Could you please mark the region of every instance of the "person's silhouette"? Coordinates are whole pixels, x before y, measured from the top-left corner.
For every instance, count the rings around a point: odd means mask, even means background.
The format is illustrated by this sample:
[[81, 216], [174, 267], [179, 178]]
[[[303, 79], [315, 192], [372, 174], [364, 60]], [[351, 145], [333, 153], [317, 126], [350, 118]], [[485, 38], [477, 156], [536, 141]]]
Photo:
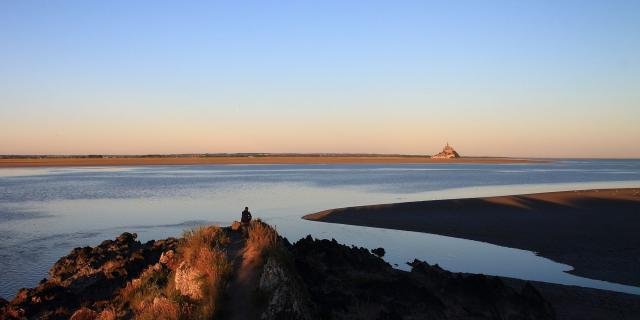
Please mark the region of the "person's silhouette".
[[252, 216], [248, 208], [249, 207], [245, 207], [244, 211], [242, 211], [241, 220], [242, 224], [245, 225], [249, 225], [252, 218]]

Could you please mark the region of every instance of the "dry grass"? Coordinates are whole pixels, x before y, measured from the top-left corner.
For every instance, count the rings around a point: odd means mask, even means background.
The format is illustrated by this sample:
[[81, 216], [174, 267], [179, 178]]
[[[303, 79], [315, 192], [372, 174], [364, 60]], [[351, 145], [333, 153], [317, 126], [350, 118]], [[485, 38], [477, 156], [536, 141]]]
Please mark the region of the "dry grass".
[[116, 320], [117, 318], [117, 313], [115, 309], [111, 307], [109, 307], [105, 309], [98, 315], [97, 320]]
[[203, 299], [199, 301], [194, 311], [194, 315], [195, 319], [201, 319], [213, 317], [218, 309], [218, 304], [222, 295], [223, 289], [232, 270], [232, 267], [221, 247], [228, 245], [230, 240], [224, 230], [217, 226], [208, 226], [206, 227], [201, 227], [185, 232], [183, 241], [178, 250], [178, 255], [179, 259], [188, 263], [201, 275], [200, 282], [203, 292]]
[[224, 231], [224, 230], [217, 226], [207, 226], [205, 227], [199, 227], [184, 232], [183, 237], [183, 241], [180, 245], [178, 252], [182, 260], [187, 261], [191, 263], [196, 261], [199, 255], [203, 250], [208, 251], [215, 248], [219, 248], [228, 244], [230, 240]]
[[84, 307], [83, 307], [79, 309], [71, 316], [70, 320], [94, 320], [97, 316], [96, 312], [88, 308]]
[[166, 287], [169, 282], [169, 271], [161, 269], [156, 271], [153, 267], [149, 267], [143, 272], [139, 278], [134, 280], [127, 284], [127, 286], [120, 291], [121, 300], [125, 302], [127, 306], [137, 314], [141, 313], [151, 305], [152, 305], [155, 298], [165, 295], [166, 291]]
[[184, 318], [182, 314], [180, 305], [176, 302], [168, 299], [164, 297], [156, 297], [153, 301], [140, 312], [136, 317], [136, 319], [143, 320], [176, 320]]
[[278, 234], [275, 228], [273, 228], [267, 224], [258, 219], [251, 222], [248, 232], [248, 237], [246, 247], [247, 247], [247, 251], [262, 254], [268, 253], [267, 252], [276, 248], [278, 244]]
[[147, 320], [209, 319], [213, 317], [219, 308], [218, 304], [224, 287], [232, 268], [221, 248], [229, 243], [229, 239], [224, 230], [216, 226], [206, 226], [184, 232], [184, 237], [177, 249], [177, 264], [185, 262], [200, 276], [197, 280], [202, 292], [202, 298], [197, 300], [184, 296], [175, 288], [175, 270], [171, 270], [166, 267], [155, 268], [151, 266], [143, 272], [139, 278], [132, 281], [120, 291], [120, 298], [124, 307], [133, 311], [134, 319]]
[[199, 254], [191, 264], [201, 275], [200, 281], [203, 292], [203, 298], [198, 304], [197, 313], [204, 318], [209, 318], [214, 315], [218, 308], [218, 304], [222, 295], [223, 289], [226, 283], [228, 276], [231, 272], [232, 267], [225, 254], [217, 248], [201, 248]]

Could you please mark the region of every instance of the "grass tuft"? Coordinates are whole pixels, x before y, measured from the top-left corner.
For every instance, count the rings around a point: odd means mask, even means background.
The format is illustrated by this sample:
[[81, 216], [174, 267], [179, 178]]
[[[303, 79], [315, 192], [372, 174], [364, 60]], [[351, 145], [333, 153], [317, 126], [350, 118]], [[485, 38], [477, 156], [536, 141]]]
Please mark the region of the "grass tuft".
[[168, 299], [164, 297], [156, 297], [153, 301], [144, 308], [135, 318], [139, 320], [178, 320], [184, 318], [182, 314], [180, 305], [176, 302]]
[[175, 288], [175, 271], [160, 265], [151, 266], [144, 271], [139, 278], [128, 283], [126, 287], [121, 290], [119, 295], [122, 306], [132, 311], [134, 319], [147, 320], [207, 319], [213, 318], [219, 308], [219, 304], [222, 293], [232, 269], [231, 264], [222, 250], [230, 241], [225, 231], [217, 226], [208, 226], [193, 229], [185, 232], [184, 236], [177, 249], [177, 259], [178, 263], [186, 262], [194, 272], [199, 275], [198, 282], [199, 286], [202, 290], [202, 298], [197, 300], [184, 296]]
[[258, 219], [251, 222], [248, 232], [247, 246], [247, 250], [264, 256], [267, 252], [272, 251], [278, 247], [278, 234], [275, 228], [272, 227]]
[[198, 256], [202, 250], [210, 250], [213, 248], [219, 248], [228, 244], [231, 241], [224, 231], [224, 230], [217, 226], [207, 226], [203, 227], [199, 227], [184, 232], [183, 237], [183, 241], [180, 246], [178, 252], [181, 256], [182, 260], [187, 261], [191, 263], [197, 260]]

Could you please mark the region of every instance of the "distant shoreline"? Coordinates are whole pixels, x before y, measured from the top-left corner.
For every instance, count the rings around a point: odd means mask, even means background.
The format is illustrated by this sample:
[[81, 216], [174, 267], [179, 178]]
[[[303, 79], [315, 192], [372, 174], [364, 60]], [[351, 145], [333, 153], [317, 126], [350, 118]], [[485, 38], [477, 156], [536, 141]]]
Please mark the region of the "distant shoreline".
[[455, 159], [432, 159], [427, 156], [403, 155], [258, 155], [254, 156], [148, 156], [82, 157], [10, 157], [0, 158], [0, 167], [57, 167], [80, 166], [135, 166], [158, 165], [195, 165], [218, 164], [418, 164], [467, 163], [490, 164], [531, 163], [546, 163], [551, 161], [547, 160], [516, 158], [482, 157], [466, 157]]
[[430, 233], [479, 241], [536, 252], [540, 255], [575, 267], [570, 273], [586, 277], [636, 286], [640, 286], [640, 262], [637, 258], [640, 254], [640, 188], [556, 192], [496, 197], [424, 201], [332, 209], [304, 216], [306, 220]]

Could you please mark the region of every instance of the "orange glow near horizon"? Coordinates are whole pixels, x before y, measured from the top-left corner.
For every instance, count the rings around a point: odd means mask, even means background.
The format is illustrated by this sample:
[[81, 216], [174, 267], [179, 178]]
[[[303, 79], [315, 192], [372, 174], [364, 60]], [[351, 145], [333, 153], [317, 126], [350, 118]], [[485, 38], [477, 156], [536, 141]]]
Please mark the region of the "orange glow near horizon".
[[559, 126], [554, 130], [555, 124], [547, 123], [535, 128], [513, 121], [509, 123], [480, 123], [476, 121], [455, 121], [455, 126], [435, 120], [365, 119], [320, 119], [300, 121], [279, 121], [275, 119], [226, 121], [200, 119], [188, 121], [155, 120], [139, 124], [133, 120], [104, 120], [92, 122], [69, 123], [59, 126], [36, 122], [26, 124], [9, 124], [0, 129], [1, 135], [0, 154], [144, 154], [249, 152], [338, 153], [375, 153], [436, 154], [448, 140], [464, 156], [561, 157], [592, 157], [621, 158], [640, 157], [640, 146], [637, 139], [640, 135], [637, 129], [612, 131], [595, 126]]

